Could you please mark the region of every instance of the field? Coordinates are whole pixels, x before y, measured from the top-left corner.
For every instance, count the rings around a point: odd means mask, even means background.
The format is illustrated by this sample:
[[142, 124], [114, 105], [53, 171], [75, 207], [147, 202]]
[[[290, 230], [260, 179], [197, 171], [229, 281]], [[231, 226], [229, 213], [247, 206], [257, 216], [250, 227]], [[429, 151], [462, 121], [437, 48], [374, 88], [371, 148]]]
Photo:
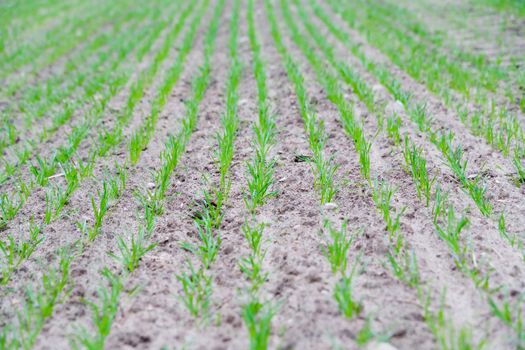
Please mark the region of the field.
[[358, 349], [381, 350], [404, 349], [525, 349], [525, 3], [521, 0], [113, 0], [5, 0], [0, 7], [0, 349]]

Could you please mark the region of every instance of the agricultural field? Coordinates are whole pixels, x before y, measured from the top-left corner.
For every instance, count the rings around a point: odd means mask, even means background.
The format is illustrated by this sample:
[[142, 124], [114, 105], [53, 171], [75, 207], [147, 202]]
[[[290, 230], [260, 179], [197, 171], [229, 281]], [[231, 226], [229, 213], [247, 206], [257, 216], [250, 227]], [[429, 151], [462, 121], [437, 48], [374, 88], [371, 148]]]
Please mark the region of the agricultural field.
[[280, 0], [4, 0], [0, 4], [0, 349], [312, 349], [424, 350], [525, 349], [525, 2], [519, 0]]

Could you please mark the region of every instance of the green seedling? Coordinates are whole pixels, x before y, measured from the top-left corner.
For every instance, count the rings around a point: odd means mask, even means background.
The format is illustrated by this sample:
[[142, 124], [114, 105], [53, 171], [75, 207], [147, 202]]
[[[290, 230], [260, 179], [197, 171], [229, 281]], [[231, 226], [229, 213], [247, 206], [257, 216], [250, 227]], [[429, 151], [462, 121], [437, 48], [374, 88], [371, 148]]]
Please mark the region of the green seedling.
[[416, 257], [414, 252], [412, 250], [409, 255], [408, 252], [404, 250], [396, 252], [390, 251], [387, 255], [388, 261], [390, 264], [393, 272], [396, 277], [411, 287], [418, 288], [421, 282], [421, 279], [418, 266]]
[[522, 162], [521, 157], [521, 155], [517, 152], [516, 152], [514, 157], [513, 158], [513, 164], [516, 171], [517, 176], [516, 177], [516, 183], [520, 186], [525, 183], [525, 167]]
[[89, 156], [88, 160], [84, 163], [79, 157], [77, 160], [77, 165], [79, 174], [81, 179], [83, 179], [88, 178], [93, 176], [94, 162], [95, 155], [94, 153]]
[[340, 272], [343, 276], [346, 272], [348, 257], [348, 252], [354, 237], [353, 235], [347, 233], [347, 223], [343, 222], [340, 229], [333, 228], [329, 221], [325, 219], [324, 224], [324, 229], [329, 234], [324, 236], [325, 244], [323, 248], [323, 252], [331, 264], [332, 273]]
[[263, 272], [262, 267], [262, 263], [264, 259], [264, 253], [257, 255], [252, 253], [246, 257], [242, 257], [239, 262], [239, 266], [242, 273], [250, 280], [251, 284], [251, 291], [256, 292], [259, 288], [267, 279], [268, 273]]
[[463, 245], [460, 239], [462, 230], [470, 223], [467, 217], [463, 216], [458, 219], [456, 216], [454, 207], [450, 203], [447, 212], [447, 216], [446, 227], [436, 222], [435, 225], [436, 229], [440, 237], [446, 242], [453, 253], [455, 261], [459, 267], [465, 267], [466, 259], [465, 255], [467, 251], [467, 247]]
[[61, 166], [62, 170], [67, 183], [67, 188], [65, 192], [69, 194], [68, 196], [74, 192], [78, 187], [80, 182], [80, 175], [78, 169], [72, 164], [68, 162], [69, 163], [61, 164]]
[[88, 300], [84, 300], [91, 310], [94, 331], [89, 331], [85, 328], [78, 328], [73, 336], [71, 344], [74, 349], [82, 348], [93, 349], [103, 349], [106, 339], [109, 334], [111, 327], [119, 308], [119, 303], [120, 295], [124, 287], [121, 278], [117, 275], [112, 273], [108, 268], [104, 268], [102, 274], [108, 281], [109, 286], [101, 285], [97, 292], [97, 296], [98, 302]]
[[[10, 198], [5, 192], [0, 195], [0, 208], [2, 216], [1, 217], [0, 222], [4, 222], [4, 228], [8, 221], [15, 217], [18, 212], [23, 204], [24, 201], [20, 199], [18, 201], [13, 198]], [[0, 231], [2, 227], [0, 224]]]
[[262, 254], [262, 241], [264, 226], [264, 224], [262, 223], [252, 226], [246, 221], [242, 227], [242, 231], [245, 237], [249, 243], [252, 253], [257, 256]]
[[504, 213], [501, 213], [498, 220], [498, 229], [501, 236], [513, 246], [515, 245], [516, 241], [516, 237], [515, 235], [511, 237], [507, 229], [505, 215]]
[[503, 323], [510, 327], [516, 334], [517, 342], [517, 348], [520, 349], [525, 345], [525, 331], [523, 317], [523, 295], [520, 295], [514, 303], [508, 297], [504, 300], [500, 302], [489, 296], [489, 304], [493, 315], [500, 319]]
[[341, 277], [339, 281], [335, 284], [333, 295], [336, 301], [338, 306], [341, 313], [348, 318], [352, 318], [357, 315], [361, 313], [363, 306], [361, 302], [357, 301], [353, 295], [352, 282], [353, 276], [353, 270], [349, 277], [345, 276]]
[[255, 299], [252, 300], [252, 301], [242, 307], [242, 316], [248, 331], [250, 342], [250, 350], [264, 350], [268, 349], [268, 344], [271, 333], [271, 322], [276, 312], [275, 307], [267, 303], [263, 303]]
[[486, 197], [487, 188], [486, 185], [479, 183], [484, 180], [480, 177], [476, 177], [476, 178], [468, 180], [467, 188], [468, 188], [471, 197], [474, 201], [478, 207], [478, 208], [483, 215], [487, 217], [491, 215], [493, 208], [492, 204]]
[[31, 182], [27, 183], [21, 179], [19, 179], [18, 182], [18, 186], [20, 198], [27, 199], [29, 196], [33, 187], [33, 183]]
[[372, 186], [372, 198], [383, 218], [386, 224], [386, 229], [390, 234], [390, 238], [395, 237], [396, 233], [400, 228], [400, 220], [405, 208], [402, 209], [398, 212], [394, 212], [391, 202], [392, 201], [392, 197], [396, 190], [386, 181], [380, 181], [377, 179], [375, 179]]
[[102, 192], [99, 188], [97, 191], [99, 202], [97, 206], [94, 195], [91, 197], [91, 201], [94, 218], [94, 222], [92, 228], [88, 230], [88, 236], [90, 241], [93, 241], [98, 234], [100, 229], [102, 225], [103, 218], [104, 218], [109, 208], [110, 193], [108, 189], [108, 183], [104, 181], [103, 183]]
[[155, 211], [150, 208], [151, 207], [147, 206], [144, 209], [144, 222], [146, 234], [146, 236], [150, 236], [153, 232], [156, 222], [156, 215]]
[[408, 137], [405, 137], [403, 153], [406, 166], [409, 170], [416, 185], [418, 196], [421, 200], [424, 195], [426, 202], [425, 202], [428, 207], [430, 201], [432, 186], [436, 179], [429, 176], [426, 164], [426, 159], [424, 158], [422, 149], [410, 144]]
[[253, 212], [259, 206], [265, 203], [267, 198], [276, 194], [278, 192], [270, 190], [274, 182], [273, 176], [275, 161], [266, 162], [266, 155], [258, 148], [254, 157], [251, 162], [247, 162], [248, 176], [248, 193], [244, 200], [247, 207]]
[[210, 225], [197, 225], [200, 241], [196, 254], [199, 256], [204, 267], [207, 268], [212, 264], [216, 257], [221, 243], [221, 239], [220, 236], [214, 234]]
[[164, 206], [161, 199], [157, 198], [156, 193], [158, 192], [147, 189], [142, 192], [138, 190], [134, 192], [135, 198], [144, 209], [146, 214], [156, 216], [162, 214], [164, 210]]
[[320, 194], [320, 198], [321, 204], [327, 203], [331, 202], [338, 191], [337, 183], [336, 185], [335, 180], [336, 173], [339, 167], [335, 162], [333, 157], [327, 157], [321, 152], [317, 152], [314, 154], [313, 165], [315, 180], [314, 185], [318, 190]]
[[399, 145], [401, 141], [400, 130], [401, 123], [401, 119], [397, 114], [393, 114], [395, 115], [386, 118], [387, 124], [386, 123], [388, 137], [392, 139], [395, 145]]
[[47, 184], [49, 177], [53, 175], [55, 171], [56, 164], [53, 162], [48, 162], [37, 155], [36, 159], [38, 164], [39, 165], [30, 165], [30, 169], [34, 176], [36, 181], [40, 186], [44, 186]]
[[109, 151], [109, 150], [114, 148], [120, 144], [123, 138], [122, 131], [121, 127], [118, 126], [112, 130], [104, 129], [98, 133], [98, 137], [99, 141], [98, 150], [97, 152], [99, 156], [105, 156]]
[[69, 192], [62, 190], [59, 186], [55, 186], [47, 191], [45, 196], [46, 206], [44, 221], [47, 225], [54, 219], [58, 218], [63, 208], [67, 202], [69, 198]]
[[111, 176], [106, 180], [109, 194], [109, 197], [114, 200], [115, 200], [121, 197], [126, 187], [127, 173], [126, 169], [122, 168], [117, 163], [115, 167], [117, 173], [115, 176]]
[[209, 316], [210, 308], [210, 300], [212, 292], [212, 281], [211, 277], [206, 276], [205, 271], [203, 268], [196, 270], [191, 263], [188, 263], [189, 272], [184, 271], [181, 274], [176, 276], [177, 280], [181, 283], [183, 290], [181, 299], [192, 316], [197, 317], [205, 317]]
[[428, 132], [430, 129], [432, 121], [428, 119], [427, 113], [427, 109], [426, 104], [415, 104], [414, 106], [409, 109], [408, 113], [412, 120], [417, 124], [420, 131], [423, 132]]
[[434, 197], [434, 203], [432, 209], [433, 221], [435, 225], [437, 223], [439, 218], [446, 214], [446, 210], [449, 206], [448, 201], [448, 192], [443, 192], [439, 186], [437, 186], [435, 190]]
[[109, 255], [119, 262], [126, 269], [130, 272], [133, 272], [139, 266], [139, 262], [145, 254], [156, 247], [157, 243], [152, 243], [148, 244], [144, 229], [140, 228], [137, 235], [131, 235], [131, 241], [127, 242], [125, 238], [120, 236], [117, 241], [118, 253], [109, 253]]
[[10, 279], [12, 273], [22, 262], [30, 257], [37, 247], [43, 240], [44, 238], [40, 237], [41, 226], [35, 225], [32, 217], [30, 224], [30, 234], [27, 240], [16, 241], [12, 235], [8, 235], [6, 240], [0, 240], [0, 252], [2, 255], [2, 266], [1, 271], [2, 277], [0, 280], [1, 284], [6, 284]]

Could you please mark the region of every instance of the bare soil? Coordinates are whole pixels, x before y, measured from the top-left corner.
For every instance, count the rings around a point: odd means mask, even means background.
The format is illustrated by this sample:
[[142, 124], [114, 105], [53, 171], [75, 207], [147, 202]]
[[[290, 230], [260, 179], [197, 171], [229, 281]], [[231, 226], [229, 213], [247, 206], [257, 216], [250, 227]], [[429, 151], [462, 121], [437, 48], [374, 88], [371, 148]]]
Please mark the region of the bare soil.
[[[320, 206], [311, 163], [297, 161], [297, 155], [310, 155], [308, 140], [292, 85], [273, 42], [263, 1], [255, 1], [255, 20], [268, 78], [270, 106], [277, 123], [277, 140], [270, 153], [276, 160], [274, 188], [278, 191], [257, 213], [259, 220], [266, 223], [265, 236], [267, 282], [263, 286], [263, 294], [279, 306], [271, 328], [270, 349], [359, 349], [355, 338], [368, 321], [379, 336], [396, 349], [435, 349], [440, 347], [423, 317], [423, 307], [416, 291], [394, 277], [387, 263], [388, 235], [382, 218], [375, 208], [369, 188], [360, 173], [358, 155], [340, 123], [336, 107], [328, 100], [311, 67], [287, 34], [284, 41], [304, 72], [309, 95], [328, 133], [327, 151], [340, 166], [337, 173], [338, 190], [333, 207]], [[141, 260], [140, 267], [127, 277], [119, 308], [106, 344], [106, 349], [249, 349], [249, 337], [240, 312], [248, 282], [239, 268], [239, 259], [250, 251], [241, 228], [248, 216], [243, 200], [246, 187], [247, 162], [252, 156], [253, 126], [257, 118], [257, 87], [252, 71], [253, 59], [247, 34], [246, 9], [243, 4], [239, 32], [239, 55], [244, 68], [239, 90], [239, 126], [232, 169], [232, 186], [219, 232], [222, 238], [219, 254], [209, 273], [213, 276], [212, 321], [205, 326], [189, 314], [180, 300], [181, 286], [175, 277], [193, 257], [181, 247], [181, 242], [199, 240], [192, 217], [208, 179], [218, 179], [215, 163], [216, 137], [225, 108], [225, 86], [229, 67], [228, 46], [231, 0], [221, 18], [212, 65], [211, 81], [200, 107], [198, 124], [170, 182], [164, 212], [158, 219], [152, 239], [159, 244]], [[484, 295], [455, 265], [446, 243], [437, 236], [432, 220], [432, 211], [419, 200], [411, 176], [403, 166], [403, 155], [378, 128], [377, 121], [349, 87], [345, 87], [346, 97], [355, 103], [355, 110], [370, 138], [374, 137], [371, 162], [374, 173], [396, 185], [395, 208], [406, 208], [400, 226], [417, 258], [421, 275], [432, 294], [434, 306], [440, 302], [440, 292], [446, 289], [445, 309], [455, 325], [468, 324], [474, 331], [474, 337], [488, 336], [490, 349], [514, 349], [509, 329], [492, 314]], [[138, 230], [142, 215], [135, 193], [148, 187], [154, 170], [160, 166], [160, 154], [169, 135], [178, 132], [185, 109], [184, 102], [191, 97], [192, 80], [203, 60], [204, 35], [212, 14], [208, 10], [181, 75], [157, 123], [154, 136], [137, 164], [129, 167], [128, 184], [123, 196], [111, 208], [97, 237], [72, 263], [70, 292], [58, 304], [39, 337], [35, 349], [66, 349], [76, 324], [90, 324], [90, 308], [81, 300], [95, 296], [104, 265], [117, 271], [118, 265], [107, 253], [117, 249], [117, 235]], [[334, 21], [343, 26], [369, 56], [385, 64], [417, 100], [425, 101], [436, 126], [454, 131], [468, 158], [471, 173], [487, 171], [486, 184], [496, 212], [506, 212], [508, 231], [523, 235], [525, 224], [525, 186], [518, 188], [509, 175], [512, 171], [511, 161], [469, 132], [456, 115], [422, 84], [413, 80], [334, 14]], [[469, 213], [468, 239], [482, 266], [491, 268], [493, 285], [503, 285], [514, 294], [525, 290], [525, 265], [521, 251], [512, 247], [502, 238], [493, 222], [481, 215], [467, 193], [463, 191], [437, 149], [400, 108], [403, 128], [425, 151], [430, 171], [445, 187], [453, 204]], [[58, 248], [71, 246], [81, 235], [75, 222], [92, 216], [90, 197], [100, 185], [100, 181], [115, 162], [124, 163], [129, 153], [124, 142], [95, 165], [94, 178], [83, 182], [67, 204], [63, 215], [44, 229], [45, 238], [31, 257], [20, 266], [7, 286], [0, 286], [0, 327], [16, 318], [17, 307], [23, 302], [25, 287], [39, 284], [39, 277], [57, 258]], [[335, 279], [322, 249], [321, 228], [326, 217], [339, 224], [347, 220], [350, 231], [358, 233], [350, 249], [351, 259], [360, 256], [361, 264], [352, 289], [364, 305], [362, 314], [349, 320], [340, 313], [332, 295]], [[312, 14], [312, 19], [345, 62], [355, 68], [389, 108], [397, 108], [395, 99]], [[26, 235], [30, 216], [41, 221], [45, 212], [45, 190], [38, 187], [0, 237]], [[136, 108], [131, 122], [122, 133], [128, 138], [149, 112], [151, 102], [167, 68], [178, 54], [184, 29], [157, 77]], [[125, 103], [130, 86], [113, 98], [101, 122], [109, 126]], [[523, 31], [512, 32], [502, 41], [516, 44], [503, 55], [525, 55]], [[63, 127], [58, 136], [35, 149], [45, 156], [61, 144], [70, 126]], [[465, 35], [456, 43], [492, 54], [497, 45], [482, 47]], [[90, 136], [79, 148], [79, 156], [87, 157], [90, 145], [96, 138], [96, 130], [90, 130]], [[47, 76], [61, 70], [62, 60], [41, 73]], [[432, 16], [432, 28], [443, 28], [446, 20]], [[12, 192], [17, 183], [9, 182], [1, 186], [1, 192]], [[140, 70], [152, 60], [151, 52], [136, 69]], [[411, 10], [420, 11], [421, 7], [402, 1]], [[490, 34], [498, 30], [498, 25], [482, 29]], [[30, 177], [30, 171], [24, 170], [21, 176]], [[72, 123], [84, 112], [79, 109]], [[499, 14], [490, 12], [490, 21]]]

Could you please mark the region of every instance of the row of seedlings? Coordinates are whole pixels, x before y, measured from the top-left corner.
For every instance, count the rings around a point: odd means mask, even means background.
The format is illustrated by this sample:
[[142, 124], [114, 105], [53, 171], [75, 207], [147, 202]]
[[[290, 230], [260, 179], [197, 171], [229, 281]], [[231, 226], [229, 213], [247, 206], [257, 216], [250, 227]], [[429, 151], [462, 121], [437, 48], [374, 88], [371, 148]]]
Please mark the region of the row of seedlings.
[[198, 233], [199, 243], [183, 242], [182, 247], [194, 255], [199, 261], [199, 265], [195, 267], [190, 259], [187, 260], [185, 270], [176, 276], [182, 288], [180, 298], [184, 305], [192, 316], [200, 318], [206, 322], [212, 317], [211, 300], [213, 288], [212, 284], [213, 279], [208, 270], [216, 259], [221, 243], [221, 239], [219, 231], [224, 213], [224, 206], [228, 199], [231, 187], [230, 168], [234, 154], [234, 145], [239, 123], [237, 112], [238, 96], [237, 91], [242, 72], [237, 50], [240, 1], [235, 0], [230, 23], [229, 52], [230, 64], [226, 86], [226, 101], [225, 111], [221, 118], [221, 129], [216, 134], [217, 148], [213, 156], [216, 163], [219, 175], [218, 184], [209, 183], [210, 188], [203, 190], [204, 200], [198, 212], [193, 218]]
[[264, 271], [263, 264], [266, 253], [264, 246], [265, 237], [264, 233], [265, 223], [259, 222], [256, 211], [278, 192], [274, 188], [275, 180], [274, 175], [275, 159], [271, 156], [272, 147], [276, 141], [276, 125], [275, 118], [270, 111], [265, 64], [261, 56], [261, 48], [257, 37], [254, 16], [254, 0], [249, 0], [247, 6], [247, 15], [248, 37], [253, 58], [252, 69], [257, 88], [257, 97], [258, 119], [253, 128], [252, 152], [253, 156], [246, 164], [246, 175], [247, 181], [244, 202], [248, 217], [242, 227], [242, 231], [248, 243], [250, 250], [248, 255], [240, 258], [239, 267], [249, 281], [249, 286], [247, 290], [247, 299], [242, 306], [242, 317], [247, 328], [250, 341], [250, 349], [255, 350], [268, 349], [272, 320], [277, 311], [277, 307], [271, 300], [267, 300], [263, 295], [262, 287], [267, 279], [268, 273]]

